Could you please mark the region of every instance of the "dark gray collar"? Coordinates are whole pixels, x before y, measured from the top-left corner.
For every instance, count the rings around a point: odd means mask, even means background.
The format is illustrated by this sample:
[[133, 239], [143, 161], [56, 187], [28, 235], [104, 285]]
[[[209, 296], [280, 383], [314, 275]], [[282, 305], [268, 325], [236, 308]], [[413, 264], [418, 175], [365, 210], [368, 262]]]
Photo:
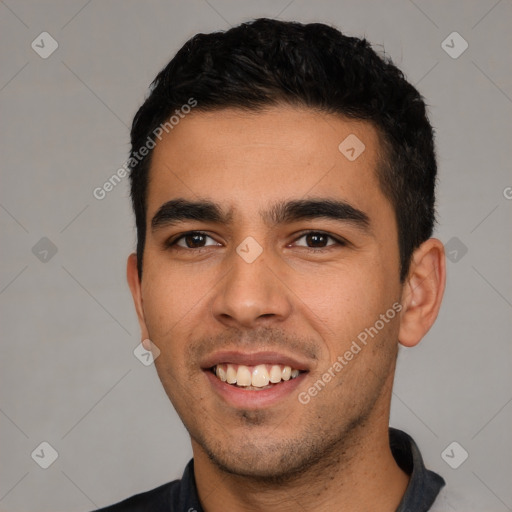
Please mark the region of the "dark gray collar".
[[396, 512], [424, 512], [428, 511], [434, 502], [445, 482], [443, 478], [425, 467], [421, 454], [414, 440], [406, 433], [390, 427], [389, 432], [390, 444], [393, 455], [397, 463], [403, 471], [410, 475], [410, 479], [409, 484]]
[[[417, 446], [410, 436], [399, 430], [390, 428], [389, 432], [390, 444], [393, 455], [398, 464], [410, 477], [410, 481], [402, 500], [396, 512], [425, 512], [429, 510], [445, 482], [439, 475], [425, 468], [421, 455]], [[203, 512], [199, 499], [194, 474], [193, 458], [187, 465], [181, 479], [170, 482], [150, 491], [133, 496], [117, 504], [100, 510], [104, 512]]]
[[[390, 428], [389, 433], [390, 445], [392, 453], [397, 463], [403, 471], [410, 475], [410, 480], [405, 493], [396, 511], [397, 512], [426, 512], [430, 509], [441, 489], [446, 484], [442, 477], [425, 467], [420, 451], [414, 440], [406, 433], [398, 429]], [[199, 505], [193, 472], [193, 461], [191, 461], [188, 468], [190, 472], [187, 476], [186, 481], [190, 483], [192, 488], [185, 493], [189, 496], [194, 495], [194, 505]], [[200, 512], [200, 508], [195, 509]], [[193, 493], [189, 492], [193, 489]]]

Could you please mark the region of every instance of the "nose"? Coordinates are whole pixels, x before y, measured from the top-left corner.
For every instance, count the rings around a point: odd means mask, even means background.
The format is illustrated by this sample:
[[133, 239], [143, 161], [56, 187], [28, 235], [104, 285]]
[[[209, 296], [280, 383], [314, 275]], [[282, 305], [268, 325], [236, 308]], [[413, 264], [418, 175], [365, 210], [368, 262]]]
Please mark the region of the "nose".
[[292, 308], [289, 292], [282, 278], [279, 277], [277, 268], [273, 268], [270, 257], [265, 256], [265, 251], [253, 262], [247, 261], [235, 251], [230, 258], [230, 269], [224, 277], [221, 285], [217, 286], [216, 293], [212, 305], [212, 313], [219, 322], [231, 327], [255, 327], [272, 322], [282, 322], [289, 316]]

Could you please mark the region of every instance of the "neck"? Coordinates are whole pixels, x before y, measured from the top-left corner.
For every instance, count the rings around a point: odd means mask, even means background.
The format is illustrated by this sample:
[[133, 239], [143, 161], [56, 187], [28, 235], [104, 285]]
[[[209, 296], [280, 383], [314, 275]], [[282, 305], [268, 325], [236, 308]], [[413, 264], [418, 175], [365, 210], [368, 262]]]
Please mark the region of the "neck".
[[212, 462], [198, 444], [193, 441], [195, 476], [200, 499], [205, 512], [218, 512], [226, 510], [236, 510], [244, 512], [267, 512], [278, 505], [280, 511], [313, 510], [318, 512], [337, 510], [391, 512], [396, 510], [406, 489], [409, 477], [400, 469], [393, 457], [390, 449], [388, 427], [389, 409], [379, 416], [380, 421], [375, 422], [370, 418], [366, 424], [351, 432], [350, 439], [342, 440], [338, 446], [333, 446], [328, 460], [323, 460], [299, 475], [291, 476], [284, 481], [275, 482], [231, 474], [224, 471]]

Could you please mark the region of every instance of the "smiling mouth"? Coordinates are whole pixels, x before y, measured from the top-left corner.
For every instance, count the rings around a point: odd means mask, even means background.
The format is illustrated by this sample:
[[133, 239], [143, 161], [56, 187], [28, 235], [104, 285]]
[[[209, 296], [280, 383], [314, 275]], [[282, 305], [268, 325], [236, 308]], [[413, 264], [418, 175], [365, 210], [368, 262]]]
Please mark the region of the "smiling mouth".
[[223, 382], [236, 387], [248, 390], [264, 390], [279, 384], [296, 378], [303, 372], [286, 365], [272, 364], [261, 364], [253, 366], [249, 366], [237, 364], [226, 363], [213, 366], [210, 370], [217, 378]]

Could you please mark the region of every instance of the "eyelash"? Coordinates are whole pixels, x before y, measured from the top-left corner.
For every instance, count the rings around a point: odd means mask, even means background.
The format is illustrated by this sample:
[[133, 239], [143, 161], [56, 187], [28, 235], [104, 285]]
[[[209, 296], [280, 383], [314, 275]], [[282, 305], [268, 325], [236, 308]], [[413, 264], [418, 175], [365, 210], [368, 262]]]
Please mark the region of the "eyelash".
[[[310, 230], [301, 233], [294, 241], [295, 242], [308, 235], [314, 234], [323, 236], [336, 242], [325, 247], [318, 247], [318, 248], [303, 246], [299, 246], [305, 249], [317, 253], [321, 253], [326, 252], [337, 246], [347, 246], [348, 242], [342, 238], [336, 237], [326, 232], [314, 230]], [[174, 250], [181, 250], [199, 252], [206, 250], [211, 246], [195, 248], [182, 247], [177, 245], [178, 242], [188, 236], [199, 235], [213, 239], [213, 238], [205, 232], [199, 231], [189, 231], [165, 242], [166, 248]]]

